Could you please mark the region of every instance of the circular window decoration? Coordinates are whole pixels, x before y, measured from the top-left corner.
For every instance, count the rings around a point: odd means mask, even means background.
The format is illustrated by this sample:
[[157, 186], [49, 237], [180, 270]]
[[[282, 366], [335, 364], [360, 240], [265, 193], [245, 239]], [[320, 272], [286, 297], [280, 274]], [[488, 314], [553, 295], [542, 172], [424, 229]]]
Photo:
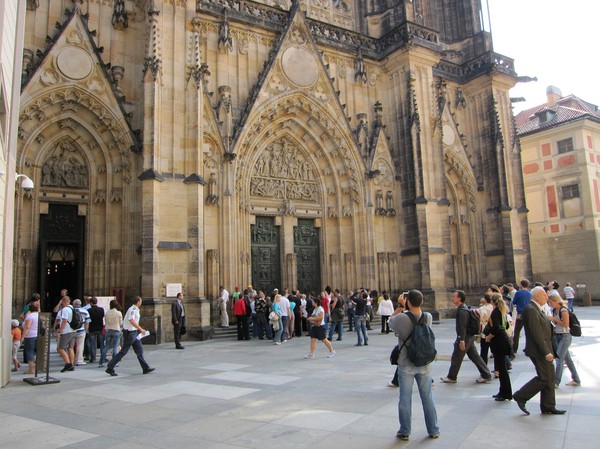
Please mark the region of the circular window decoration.
[[292, 46], [285, 50], [282, 57], [282, 68], [287, 78], [293, 83], [301, 87], [309, 87], [316, 83], [318, 76], [318, 67], [316, 59], [309, 51], [302, 47]]
[[85, 78], [91, 74], [93, 67], [93, 63], [89, 54], [82, 49], [74, 46], [70, 46], [63, 49], [59, 54], [57, 58], [57, 66], [63, 75], [71, 79], [80, 80]]

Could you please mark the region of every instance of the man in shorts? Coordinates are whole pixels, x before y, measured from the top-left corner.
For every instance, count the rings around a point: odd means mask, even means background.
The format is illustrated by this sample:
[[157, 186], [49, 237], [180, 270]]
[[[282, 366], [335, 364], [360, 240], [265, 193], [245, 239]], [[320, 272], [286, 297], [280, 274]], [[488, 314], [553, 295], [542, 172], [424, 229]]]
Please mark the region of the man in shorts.
[[58, 351], [65, 364], [65, 365], [61, 372], [70, 371], [74, 371], [74, 359], [75, 355], [74, 350], [74, 346], [76, 338], [76, 329], [72, 329], [70, 325], [73, 315], [73, 309], [70, 305], [70, 296], [63, 296], [60, 301], [61, 307], [59, 314], [60, 322], [60, 326], [57, 332], [58, 342]]

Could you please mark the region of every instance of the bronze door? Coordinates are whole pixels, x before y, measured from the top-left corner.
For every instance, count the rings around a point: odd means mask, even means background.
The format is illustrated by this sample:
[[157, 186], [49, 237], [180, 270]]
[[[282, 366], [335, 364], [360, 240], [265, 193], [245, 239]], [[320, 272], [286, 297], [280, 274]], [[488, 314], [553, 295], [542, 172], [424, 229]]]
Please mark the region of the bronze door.
[[320, 256], [319, 229], [314, 226], [314, 220], [310, 219], [298, 219], [298, 225], [294, 230], [294, 242], [297, 266], [297, 286], [299, 290], [305, 293], [312, 291], [316, 293], [321, 292], [320, 267]]
[[280, 234], [279, 227], [275, 226], [275, 219], [272, 217], [264, 217], [256, 216], [256, 224], [251, 226], [252, 282], [254, 289], [258, 291], [262, 290], [268, 295], [276, 288], [281, 289], [280, 246]]
[[71, 299], [80, 298], [83, 292], [83, 285], [85, 217], [78, 215], [78, 207], [74, 205], [66, 205], [50, 204], [48, 214], [42, 215], [40, 223], [40, 284], [40, 291], [43, 301], [42, 307], [44, 311], [51, 311], [60, 298], [60, 289], [66, 288]]

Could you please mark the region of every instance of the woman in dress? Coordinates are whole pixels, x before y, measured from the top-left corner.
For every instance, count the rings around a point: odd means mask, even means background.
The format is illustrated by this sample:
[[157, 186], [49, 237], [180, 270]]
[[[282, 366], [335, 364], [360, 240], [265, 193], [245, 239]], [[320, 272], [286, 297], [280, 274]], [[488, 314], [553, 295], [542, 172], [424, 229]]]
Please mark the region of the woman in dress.
[[502, 298], [501, 294], [494, 292], [491, 296], [491, 300], [493, 307], [489, 320], [489, 328], [486, 329], [486, 335], [485, 340], [489, 343], [494, 359], [494, 369], [498, 374], [500, 384], [498, 393], [492, 397], [497, 401], [512, 400], [512, 387], [506, 364], [506, 358], [511, 352], [511, 345], [506, 331], [508, 324], [507, 314], [508, 310], [505, 302]]
[[29, 312], [26, 316], [23, 325], [23, 330], [21, 338], [21, 343], [24, 343], [24, 349], [25, 357], [30, 368], [24, 374], [35, 374], [35, 352], [37, 344], [39, 315], [39, 302], [30, 304]]
[[564, 364], [566, 363], [571, 375], [572, 380], [565, 385], [572, 386], [579, 386], [581, 385], [579, 376], [569, 352], [569, 348], [572, 341], [572, 337], [570, 333], [569, 320], [568, 303], [561, 298], [558, 294], [551, 294], [549, 297], [549, 303], [552, 308], [552, 314], [549, 318], [554, 325], [553, 344], [557, 354], [556, 361], [555, 385], [558, 389], [561, 381]]
[[328, 358], [333, 358], [336, 354], [330, 341], [326, 339], [325, 324], [325, 318], [324, 320], [325, 313], [319, 298], [313, 298], [314, 309], [311, 316], [308, 319], [311, 324], [310, 337], [311, 335], [310, 349], [309, 353], [304, 358], [309, 359], [314, 358], [317, 340], [322, 341], [329, 350]]

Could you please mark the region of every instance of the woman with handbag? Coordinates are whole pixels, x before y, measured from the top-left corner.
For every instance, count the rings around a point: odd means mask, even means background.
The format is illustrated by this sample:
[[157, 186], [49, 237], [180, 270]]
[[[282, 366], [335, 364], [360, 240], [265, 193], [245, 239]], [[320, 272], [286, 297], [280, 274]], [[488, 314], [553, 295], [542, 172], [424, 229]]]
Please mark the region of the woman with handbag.
[[510, 341], [506, 332], [508, 324], [507, 312], [508, 312], [507, 306], [500, 293], [492, 293], [491, 298], [493, 308], [488, 322], [489, 324], [484, 331], [485, 335], [485, 341], [489, 343], [490, 348], [494, 357], [494, 369], [498, 374], [500, 384], [498, 393], [493, 396], [496, 401], [512, 400], [513, 396], [511, 383], [506, 364], [506, 358], [512, 351]]
[[336, 354], [330, 341], [326, 339], [325, 326], [325, 313], [323, 307], [322, 308], [320, 298], [313, 298], [313, 302], [315, 307], [311, 317], [308, 318], [312, 325], [310, 333], [311, 338], [309, 354], [305, 355], [305, 359], [311, 359], [315, 357], [316, 342], [317, 340], [322, 341], [329, 350], [328, 358], [333, 358]]

